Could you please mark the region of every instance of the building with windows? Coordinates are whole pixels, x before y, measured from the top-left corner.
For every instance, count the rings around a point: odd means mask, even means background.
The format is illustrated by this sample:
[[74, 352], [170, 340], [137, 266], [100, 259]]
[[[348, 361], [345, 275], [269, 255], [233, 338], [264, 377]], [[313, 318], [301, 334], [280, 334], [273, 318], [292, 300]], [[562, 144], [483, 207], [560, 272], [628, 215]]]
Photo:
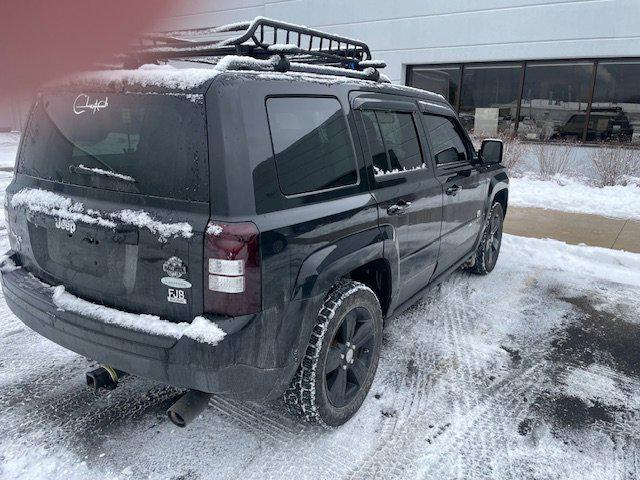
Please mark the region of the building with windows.
[[[387, 61], [385, 72], [393, 82], [435, 91], [445, 96], [459, 113], [466, 128], [480, 135], [494, 135], [507, 132], [532, 140], [564, 139], [590, 142], [611, 141], [640, 143], [640, 0], [429, 0], [405, 0], [398, 2], [375, 0], [216, 0], [177, 1], [158, 25], [159, 30], [183, 29], [225, 24], [260, 16], [272, 17], [362, 39], [369, 44], [375, 57]], [[20, 126], [23, 109], [15, 105], [0, 106], [0, 125]]]

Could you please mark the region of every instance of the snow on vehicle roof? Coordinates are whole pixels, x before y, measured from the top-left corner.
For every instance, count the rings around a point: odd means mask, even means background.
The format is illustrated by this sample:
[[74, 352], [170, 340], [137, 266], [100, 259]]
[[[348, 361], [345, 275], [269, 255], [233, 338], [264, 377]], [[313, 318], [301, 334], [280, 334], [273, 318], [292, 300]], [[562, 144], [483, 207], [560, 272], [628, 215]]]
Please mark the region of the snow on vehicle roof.
[[[381, 82], [364, 78], [368, 72], [363, 72], [363, 79], [344, 76], [345, 69], [329, 66], [304, 64], [305, 69], [313, 69], [313, 72], [276, 72], [273, 67], [279, 63], [279, 57], [275, 55], [269, 59], [263, 60], [247, 56], [228, 55], [220, 58], [210, 58], [211, 63], [198, 63], [185, 59], [161, 65], [149, 64], [133, 70], [122, 69], [85, 72], [50, 83], [47, 87], [65, 87], [80, 88], [89, 86], [102, 89], [130, 86], [159, 88], [169, 90], [191, 90], [203, 87], [221, 73], [256, 74], [259, 79], [306, 81], [325, 85], [338, 84], [350, 84], [385, 89], [404, 93], [411, 92], [417, 94], [430, 96], [433, 100], [444, 101], [444, 97], [436, 93], [411, 87], [391, 84], [386, 75], [380, 74]], [[277, 46], [284, 49], [284, 44]]]
[[192, 67], [195, 63], [191, 63], [190, 68], [179, 68], [172, 64], [158, 65], [143, 65], [137, 69], [103, 70], [84, 72], [57, 80], [46, 86], [51, 88], [62, 87], [68, 87], [77, 88], [89, 86], [104, 88], [110, 88], [127, 85], [136, 85], [142, 87], [152, 87], [170, 90], [191, 90], [202, 86], [219, 74], [221, 70], [207, 66]]

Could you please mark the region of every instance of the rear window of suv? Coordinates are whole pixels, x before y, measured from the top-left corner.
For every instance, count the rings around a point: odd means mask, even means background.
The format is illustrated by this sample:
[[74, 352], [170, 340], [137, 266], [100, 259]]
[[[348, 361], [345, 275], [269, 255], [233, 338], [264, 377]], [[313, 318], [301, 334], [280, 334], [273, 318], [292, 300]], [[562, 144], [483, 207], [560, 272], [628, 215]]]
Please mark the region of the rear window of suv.
[[277, 173], [281, 191], [286, 195], [300, 194], [356, 184], [358, 180], [355, 155], [346, 119], [340, 103], [336, 98], [303, 97], [276, 97], [267, 99], [266, 105]]
[[208, 201], [208, 170], [204, 100], [202, 96], [150, 94], [120, 94], [110, 93], [68, 94], [45, 94], [39, 98], [30, 118], [18, 164], [18, 172], [53, 181], [111, 190], [188, 200]]

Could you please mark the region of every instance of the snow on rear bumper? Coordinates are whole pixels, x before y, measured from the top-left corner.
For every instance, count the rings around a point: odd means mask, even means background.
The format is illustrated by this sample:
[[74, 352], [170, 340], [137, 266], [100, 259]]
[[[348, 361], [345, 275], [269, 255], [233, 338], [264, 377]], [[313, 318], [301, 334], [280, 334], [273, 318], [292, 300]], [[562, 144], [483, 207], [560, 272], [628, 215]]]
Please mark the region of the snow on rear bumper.
[[[234, 354], [226, 351], [224, 341], [216, 346], [185, 336], [178, 338], [126, 328], [68, 310], [60, 311], [53, 301], [51, 287], [41, 282], [24, 269], [19, 268], [2, 274], [2, 285], [6, 302], [15, 315], [33, 330], [56, 343], [79, 354], [132, 374], [152, 379], [178, 387], [188, 388], [245, 399], [262, 400], [274, 398], [285, 388], [292, 375], [289, 367], [275, 368], [265, 368], [233, 362]], [[257, 318], [233, 318], [241, 326]], [[241, 329], [234, 334], [242, 335]]]

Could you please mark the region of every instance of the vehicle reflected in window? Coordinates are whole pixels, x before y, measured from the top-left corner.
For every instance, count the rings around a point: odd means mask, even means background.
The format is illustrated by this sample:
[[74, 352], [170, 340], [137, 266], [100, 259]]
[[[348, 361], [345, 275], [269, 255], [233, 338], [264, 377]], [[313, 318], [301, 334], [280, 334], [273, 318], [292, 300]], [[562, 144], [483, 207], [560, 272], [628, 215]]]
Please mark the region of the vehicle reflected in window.
[[572, 141], [582, 140], [586, 119], [585, 114], [587, 110], [593, 69], [593, 64], [585, 62], [572, 64], [556, 63], [528, 65], [525, 75], [518, 133], [520, 137], [535, 140], [547, 140], [552, 139]]
[[443, 65], [409, 66], [407, 77], [409, 85], [442, 94], [459, 113], [461, 123], [467, 131], [479, 137], [515, 134], [522, 139], [552, 141], [623, 142], [640, 144], [640, 59], [605, 60], [588, 61], [559, 60], [555, 61], [526, 61], [515, 63], [491, 63], [460, 65]]
[[628, 62], [599, 62], [598, 67], [587, 140], [594, 141], [614, 141], [640, 143], [640, 61], [632, 61]]

